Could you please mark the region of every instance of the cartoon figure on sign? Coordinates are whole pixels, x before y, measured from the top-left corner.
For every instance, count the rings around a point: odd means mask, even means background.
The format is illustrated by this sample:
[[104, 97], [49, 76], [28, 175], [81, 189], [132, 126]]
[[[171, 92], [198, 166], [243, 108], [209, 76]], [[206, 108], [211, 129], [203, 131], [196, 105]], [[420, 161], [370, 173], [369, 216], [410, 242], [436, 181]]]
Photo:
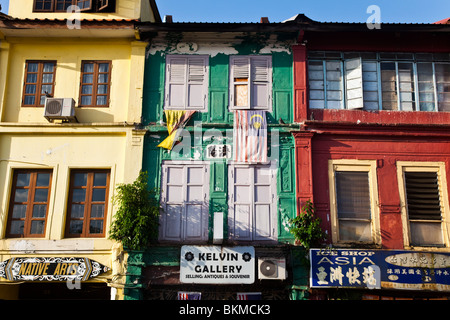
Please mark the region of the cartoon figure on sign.
[[318, 284], [328, 284], [328, 282], [324, 280], [326, 279], [327, 273], [323, 271], [326, 269], [324, 267], [320, 267], [318, 268], [319, 272], [320, 273], [316, 273], [318, 278], [319, 279]]

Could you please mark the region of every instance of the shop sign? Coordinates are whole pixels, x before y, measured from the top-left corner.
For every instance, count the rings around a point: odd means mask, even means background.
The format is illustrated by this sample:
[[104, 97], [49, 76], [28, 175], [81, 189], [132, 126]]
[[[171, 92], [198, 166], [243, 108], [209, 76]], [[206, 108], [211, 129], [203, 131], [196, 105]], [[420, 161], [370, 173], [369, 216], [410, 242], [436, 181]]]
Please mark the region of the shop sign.
[[428, 290], [450, 291], [450, 253], [409, 251], [403, 250], [369, 250], [347, 249], [310, 249], [310, 256], [311, 267], [310, 274], [310, 283], [313, 288], [345, 287], [350, 288], [360, 288]]
[[248, 246], [227, 247], [215, 246], [184, 246], [181, 248], [180, 267], [180, 282], [185, 283], [222, 284], [250, 284], [254, 282], [255, 274], [255, 252], [254, 247]]
[[99, 263], [88, 258], [60, 257], [16, 257], [0, 262], [0, 276], [11, 281], [60, 281], [75, 280], [86, 281], [110, 270], [109, 268]]

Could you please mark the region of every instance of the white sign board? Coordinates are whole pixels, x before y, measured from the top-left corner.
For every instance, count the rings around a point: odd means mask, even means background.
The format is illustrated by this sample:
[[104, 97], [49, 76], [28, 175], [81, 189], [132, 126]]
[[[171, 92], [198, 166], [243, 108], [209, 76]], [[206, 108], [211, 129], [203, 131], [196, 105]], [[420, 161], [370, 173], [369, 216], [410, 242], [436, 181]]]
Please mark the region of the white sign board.
[[213, 284], [217, 283], [250, 284], [254, 282], [255, 276], [255, 252], [254, 247], [246, 246], [231, 247], [211, 246], [182, 246], [181, 250], [180, 265], [180, 281], [183, 283], [194, 283]]

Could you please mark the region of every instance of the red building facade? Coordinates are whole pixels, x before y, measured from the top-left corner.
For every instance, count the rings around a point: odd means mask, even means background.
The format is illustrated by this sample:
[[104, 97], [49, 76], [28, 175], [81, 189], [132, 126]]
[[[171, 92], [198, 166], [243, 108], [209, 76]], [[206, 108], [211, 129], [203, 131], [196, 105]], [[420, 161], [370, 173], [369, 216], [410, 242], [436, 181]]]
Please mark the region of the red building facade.
[[[422, 253], [450, 255], [450, 218], [449, 203], [450, 175], [450, 24], [381, 24], [379, 29], [370, 29], [363, 23], [317, 23], [299, 15], [296, 21], [303, 25], [297, 44], [293, 49], [294, 59], [294, 116], [302, 129], [294, 134], [296, 148], [298, 209], [310, 198], [313, 202], [317, 213], [327, 234], [329, 247], [353, 250], [402, 250], [411, 256]], [[368, 292], [356, 290], [361, 298], [448, 298], [449, 285], [438, 285], [427, 283], [408, 285], [385, 281], [381, 287], [382, 291]], [[311, 299], [333, 298], [330, 290], [319, 287], [312, 289]], [[328, 283], [325, 287], [342, 288], [346, 287]], [[331, 259], [329, 264], [335, 267], [339, 264]], [[313, 264], [311, 274], [318, 272]]]

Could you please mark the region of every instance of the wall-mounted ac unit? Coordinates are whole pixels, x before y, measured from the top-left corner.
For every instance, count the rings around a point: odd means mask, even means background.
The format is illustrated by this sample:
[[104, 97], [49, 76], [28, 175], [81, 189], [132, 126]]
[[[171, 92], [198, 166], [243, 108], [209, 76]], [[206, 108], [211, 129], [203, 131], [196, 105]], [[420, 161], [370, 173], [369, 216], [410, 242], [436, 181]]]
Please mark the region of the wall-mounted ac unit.
[[44, 116], [49, 122], [53, 122], [53, 120], [63, 120], [71, 122], [76, 121], [75, 112], [75, 103], [74, 99], [70, 98], [46, 98], [44, 109]]
[[258, 258], [258, 279], [278, 280], [282, 280], [286, 279], [286, 261], [284, 257], [276, 257], [278, 258], [270, 257], [266, 257], [262, 258]]

